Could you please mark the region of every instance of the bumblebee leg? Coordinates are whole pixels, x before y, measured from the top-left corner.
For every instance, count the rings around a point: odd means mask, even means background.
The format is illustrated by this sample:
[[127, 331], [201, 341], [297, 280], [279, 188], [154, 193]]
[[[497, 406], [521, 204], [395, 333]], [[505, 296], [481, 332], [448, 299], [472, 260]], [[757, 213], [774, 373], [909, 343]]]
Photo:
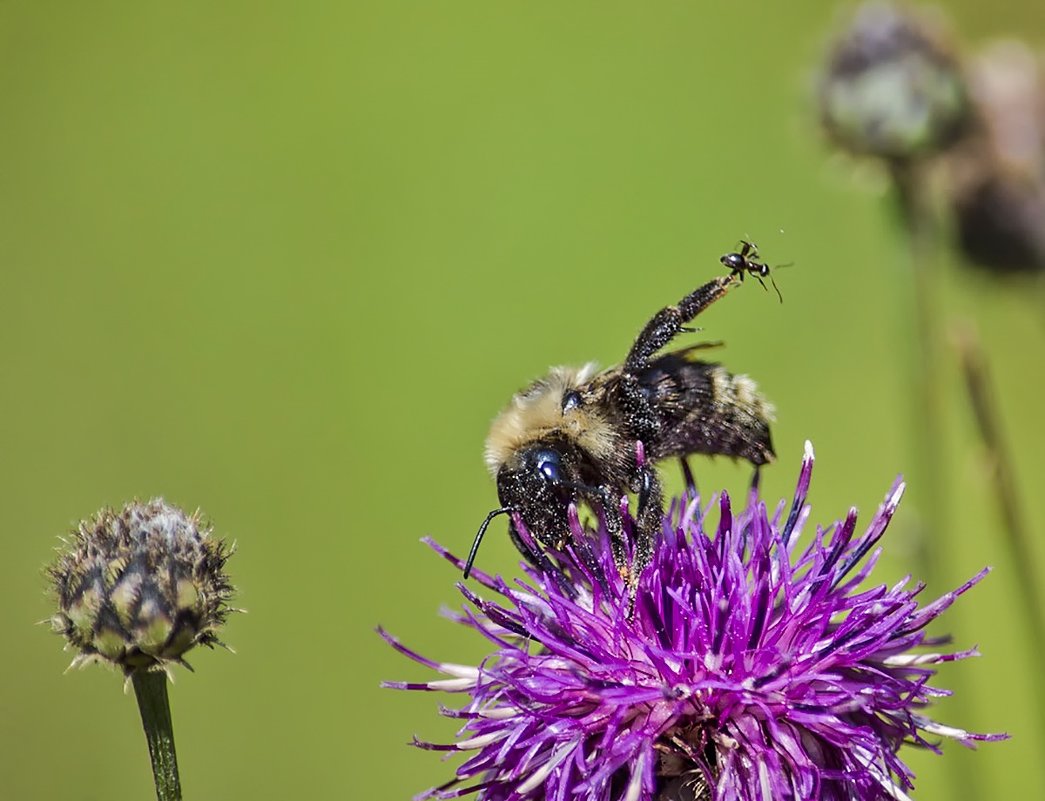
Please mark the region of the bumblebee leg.
[[660, 535], [663, 522], [663, 501], [661, 485], [655, 469], [649, 463], [639, 468], [639, 484], [636, 530], [635, 556], [631, 570], [631, 581], [636, 584], [641, 573], [652, 561], [655, 544]]
[[508, 528], [511, 541], [522, 555], [532, 564], [537, 567], [543, 567], [548, 558], [542, 553], [538, 551], [522, 538], [516, 529], [514, 521], [510, 519]]
[[683, 330], [685, 326], [709, 305], [725, 295], [738, 281], [732, 274], [713, 279], [680, 300], [676, 305], [665, 307], [648, 322], [634, 343], [624, 363], [616, 387], [617, 401], [628, 422], [630, 432], [636, 439], [644, 441], [655, 441], [660, 433], [659, 415], [651, 402], [647, 388], [643, 387], [638, 377], [640, 373], [648, 367], [653, 356]]
[[563, 573], [562, 569], [542, 547], [542, 543], [534, 539], [531, 546], [516, 530], [514, 523], [509, 523], [509, 536], [516, 547], [530, 563], [540, 570], [553, 577], [561, 589], [571, 597], [576, 597], [576, 590]]
[[706, 283], [683, 298], [675, 305], [666, 307], [657, 313], [646, 325], [635, 341], [623, 365], [624, 372], [635, 374], [646, 368], [654, 355], [677, 335], [685, 325], [711, 304], [725, 295], [736, 282], [732, 275], [718, 277]]
[[756, 465], [753, 472], [750, 484], [750, 490], [753, 492], [757, 492], [760, 486], [761, 470], [761, 465]]
[[698, 493], [694, 475], [688, 462], [688, 460], [685, 456], [681, 456], [679, 460], [684, 480], [687, 493], [694, 495]]
[[627, 579], [629, 575], [629, 571], [626, 542], [624, 536], [622, 519], [620, 511], [620, 500], [613, 488], [609, 485], [601, 485], [598, 490], [604, 518], [610, 539], [611, 550], [614, 562], [621, 577]]

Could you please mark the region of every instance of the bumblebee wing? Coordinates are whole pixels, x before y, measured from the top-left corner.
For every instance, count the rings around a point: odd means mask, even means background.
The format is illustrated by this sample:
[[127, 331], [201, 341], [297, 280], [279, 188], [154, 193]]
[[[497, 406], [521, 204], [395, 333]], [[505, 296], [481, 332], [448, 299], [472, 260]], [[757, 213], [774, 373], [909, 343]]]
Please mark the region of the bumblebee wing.
[[600, 406], [613, 396], [616, 388], [620, 382], [622, 371], [621, 367], [617, 366], [598, 372], [585, 384], [579, 390], [584, 406]]
[[695, 351], [718, 343], [711, 343], [671, 352], [656, 359], [638, 377], [659, 415], [661, 435], [656, 443], [646, 443], [654, 460], [694, 453], [738, 457], [760, 466], [774, 458], [769, 427], [774, 410], [749, 377], [733, 375], [720, 365], [695, 359]]
[[[678, 372], [680, 363], [687, 362], [695, 364], [705, 364], [697, 359], [697, 354], [701, 351], [725, 346], [723, 341], [711, 341], [696, 344], [672, 351], [657, 358], [639, 375], [640, 384], [648, 388], [658, 384], [663, 376]], [[620, 383], [622, 375], [622, 366], [617, 366], [595, 374], [580, 390], [585, 405], [593, 405], [615, 401], [616, 390]], [[665, 387], [669, 399], [671, 394], [670, 388]]]
[[691, 360], [695, 360], [696, 353], [700, 351], [720, 348], [725, 346], [725, 342], [721, 340], [697, 343], [680, 349], [669, 352], [660, 358], [675, 356]]

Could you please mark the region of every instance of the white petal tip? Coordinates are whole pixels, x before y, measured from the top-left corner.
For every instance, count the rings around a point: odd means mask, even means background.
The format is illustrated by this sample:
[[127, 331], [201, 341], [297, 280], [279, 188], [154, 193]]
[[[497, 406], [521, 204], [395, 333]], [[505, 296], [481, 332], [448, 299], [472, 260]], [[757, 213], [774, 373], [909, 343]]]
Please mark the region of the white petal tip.
[[904, 493], [906, 486], [905, 482], [900, 482], [896, 487], [896, 488], [887, 500], [887, 505], [890, 507], [896, 507], [899, 503]]

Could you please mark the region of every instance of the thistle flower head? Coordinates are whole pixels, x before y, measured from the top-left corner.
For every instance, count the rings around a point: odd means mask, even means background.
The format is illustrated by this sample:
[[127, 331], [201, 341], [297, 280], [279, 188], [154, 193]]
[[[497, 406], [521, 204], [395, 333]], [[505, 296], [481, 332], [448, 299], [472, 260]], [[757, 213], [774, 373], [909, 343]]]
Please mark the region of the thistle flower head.
[[[937, 750], [936, 739], [953, 738], [967, 745], [999, 735], [979, 735], [936, 723], [922, 712], [929, 701], [948, 692], [929, 686], [935, 665], [973, 655], [932, 650], [943, 641], [928, 638], [923, 629], [987, 571], [933, 602], [919, 607], [920, 585], [876, 586], [867, 582], [878, 555], [878, 544], [900, 500], [904, 485], [897, 482], [863, 534], [858, 534], [855, 509], [841, 522], [803, 538], [813, 451], [808, 447], [794, 500], [771, 514], [755, 494], [738, 514], [725, 494], [704, 509], [697, 500], [672, 505], [650, 566], [641, 574], [635, 599], [614, 565], [605, 529], [586, 532], [573, 514], [573, 544], [544, 570], [526, 566], [527, 579], [511, 583], [476, 572], [477, 580], [498, 598], [486, 599], [459, 585], [468, 605], [454, 619], [489, 640], [494, 652], [476, 667], [426, 659], [382, 631], [393, 648], [445, 677], [421, 683], [389, 682], [386, 687], [460, 693], [463, 705], [443, 713], [464, 722], [457, 742], [444, 745], [415, 741], [421, 748], [469, 754], [451, 781], [419, 798], [451, 798], [474, 792], [487, 801], [705, 799], [904, 799], [914, 776], [896, 752], [904, 741]], [[433, 544], [454, 565], [461, 561]]]
[[139, 669], [165, 669], [172, 661], [184, 664], [183, 655], [194, 646], [220, 644], [216, 634], [230, 610], [228, 603], [233, 591], [223, 567], [232, 550], [223, 542], [212, 538], [197, 514], [191, 516], [157, 498], [147, 503], [130, 502], [119, 512], [105, 508], [79, 525], [48, 571], [58, 603], [58, 611], [51, 619], [52, 626], [78, 654], [73, 661], [74, 667], [98, 660], [115, 665], [128, 675]]
[[936, 21], [884, 2], [869, 2], [859, 7], [848, 27], [833, 44], [821, 77], [819, 88], [820, 114], [825, 130], [838, 146], [857, 155], [870, 155], [892, 160], [903, 160], [944, 149], [963, 135], [970, 121], [965, 84], [956, 57], [952, 54]]

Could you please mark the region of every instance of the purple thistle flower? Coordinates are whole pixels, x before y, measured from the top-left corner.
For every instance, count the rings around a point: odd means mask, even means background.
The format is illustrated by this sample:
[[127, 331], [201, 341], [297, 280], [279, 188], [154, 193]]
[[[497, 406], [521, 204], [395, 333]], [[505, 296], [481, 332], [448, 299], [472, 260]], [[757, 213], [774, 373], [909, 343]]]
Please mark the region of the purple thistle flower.
[[[912, 649], [945, 642], [925, 636], [924, 628], [988, 571], [921, 608], [915, 599], [924, 585], [863, 586], [879, 556], [877, 545], [900, 500], [904, 485], [898, 480], [863, 535], [856, 536], [855, 508], [842, 523], [823, 529], [803, 548], [797, 543], [810, 509], [805, 504], [814, 459], [808, 443], [795, 496], [785, 520], [783, 501], [772, 516], [754, 493], [746, 510], [735, 516], [725, 492], [718, 500], [719, 522], [712, 537], [705, 534], [706, 509], [676, 501], [666, 518], [653, 561], [640, 578], [632, 610], [629, 589], [615, 568], [605, 530], [585, 531], [572, 510], [573, 544], [541, 570], [524, 564], [529, 581], [506, 582], [474, 570], [475, 578], [501, 598], [489, 601], [458, 585], [469, 605], [453, 619], [488, 638], [495, 652], [477, 667], [427, 660], [379, 629], [394, 649], [447, 677], [423, 683], [387, 682], [389, 688], [464, 693], [465, 705], [442, 713], [465, 721], [456, 744], [414, 743], [423, 749], [470, 752], [452, 781], [417, 798], [452, 798], [476, 792], [485, 801], [707, 799], [730, 801], [801, 799], [905, 799], [914, 775], [896, 753], [904, 742], [939, 751], [936, 739], [947, 737], [967, 745], [1006, 737], [973, 733], [936, 723], [921, 712], [931, 699], [950, 694], [929, 685], [935, 665], [976, 655], [976, 651], [912, 653]], [[459, 568], [463, 562], [429, 540], [432, 548]]]

